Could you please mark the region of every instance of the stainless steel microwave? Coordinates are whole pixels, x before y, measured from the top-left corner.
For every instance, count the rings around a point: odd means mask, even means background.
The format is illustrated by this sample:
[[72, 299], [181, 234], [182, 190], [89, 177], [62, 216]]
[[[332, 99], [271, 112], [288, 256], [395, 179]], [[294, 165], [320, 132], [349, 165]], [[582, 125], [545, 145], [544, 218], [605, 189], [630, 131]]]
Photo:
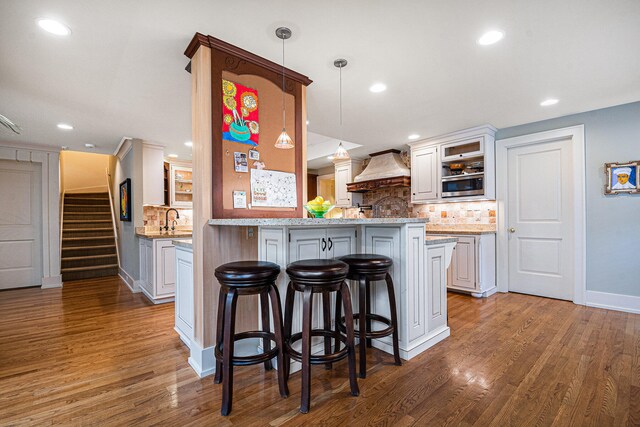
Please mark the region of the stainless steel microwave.
[[484, 173], [480, 173], [466, 174], [442, 177], [442, 198], [460, 197], [469, 196], [484, 195]]

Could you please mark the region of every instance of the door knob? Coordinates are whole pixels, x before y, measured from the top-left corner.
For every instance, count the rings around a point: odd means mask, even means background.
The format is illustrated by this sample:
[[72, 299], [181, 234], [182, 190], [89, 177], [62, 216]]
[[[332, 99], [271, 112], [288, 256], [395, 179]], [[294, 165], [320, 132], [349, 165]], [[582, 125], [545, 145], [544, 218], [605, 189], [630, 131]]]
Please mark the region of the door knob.
[[516, 229], [512, 227], [507, 230], [511, 233], [515, 233]]

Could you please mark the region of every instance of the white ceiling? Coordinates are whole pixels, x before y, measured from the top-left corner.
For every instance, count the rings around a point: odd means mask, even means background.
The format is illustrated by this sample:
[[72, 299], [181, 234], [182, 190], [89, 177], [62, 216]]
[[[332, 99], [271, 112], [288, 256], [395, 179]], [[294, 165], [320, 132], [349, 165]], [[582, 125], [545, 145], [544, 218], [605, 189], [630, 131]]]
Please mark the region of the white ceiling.
[[[97, 152], [112, 153], [123, 135], [154, 141], [187, 159], [190, 151], [183, 143], [190, 139], [190, 81], [183, 52], [195, 32], [207, 33], [279, 63], [282, 45], [273, 33], [281, 24], [291, 27], [294, 37], [286, 42], [287, 66], [310, 77], [315, 82], [308, 88], [309, 131], [332, 138], [338, 137], [338, 74], [332, 60], [344, 56], [350, 63], [343, 71], [344, 139], [363, 146], [352, 150], [352, 156], [365, 157], [367, 153], [404, 145], [412, 132], [427, 137], [485, 123], [503, 127], [640, 100], [640, 0], [437, 1], [318, 1], [304, 0], [270, 1], [252, 0], [214, 1], [88, 0], [2, 0], [0, 6], [0, 112], [25, 128], [19, 137], [0, 129], [0, 140], [63, 146], [84, 150], [84, 143], [95, 143]], [[34, 21], [41, 17], [57, 18], [73, 29], [71, 37], [61, 38], [42, 32]], [[497, 27], [507, 33], [503, 41], [491, 46], [478, 46], [475, 41], [484, 31]], [[367, 88], [378, 80], [389, 86], [386, 92], [373, 94]], [[557, 105], [544, 108], [538, 104], [548, 96], [561, 99]], [[64, 132], [55, 128], [58, 122], [72, 123], [76, 130]]]

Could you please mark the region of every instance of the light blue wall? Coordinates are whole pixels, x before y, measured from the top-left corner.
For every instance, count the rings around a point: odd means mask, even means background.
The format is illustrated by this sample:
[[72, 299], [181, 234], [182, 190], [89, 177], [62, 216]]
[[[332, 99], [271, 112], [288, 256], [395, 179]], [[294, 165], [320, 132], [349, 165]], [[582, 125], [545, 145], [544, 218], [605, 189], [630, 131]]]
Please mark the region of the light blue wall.
[[[120, 260], [120, 267], [130, 276], [135, 280], [139, 280], [139, 259], [138, 238], [135, 234], [135, 227], [143, 224], [142, 213], [141, 191], [136, 192], [136, 189], [141, 188], [141, 182], [137, 182], [141, 172], [137, 166], [137, 159], [140, 155], [135, 145], [122, 160], [118, 160], [116, 167], [113, 193], [116, 197], [116, 205], [119, 209], [119, 184], [127, 178], [131, 178], [132, 190], [131, 204], [132, 208], [132, 222], [120, 221], [119, 216], [116, 218], [118, 227], [118, 245]], [[140, 205], [140, 209], [136, 208]]]
[[582, 124], [585, 128], [586, 160], [586, 271], [588, 290], [636, 296], [640, 296], [640, 195], [604, 196], [604, 189], [606, 178], [604, 171], [604, 163], [640, 160], [640, 101], [619, 106], [598, 110], [502, 129], [497, 132], [497, 139], [501, 139]]

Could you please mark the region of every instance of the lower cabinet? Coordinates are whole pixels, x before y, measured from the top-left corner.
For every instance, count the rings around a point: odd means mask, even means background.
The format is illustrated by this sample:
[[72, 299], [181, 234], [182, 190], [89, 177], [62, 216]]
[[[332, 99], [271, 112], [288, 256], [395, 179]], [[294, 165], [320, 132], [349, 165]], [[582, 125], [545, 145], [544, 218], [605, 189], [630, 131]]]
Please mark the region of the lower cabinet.
[[452, 290], [468, 292], [475, 297], [485, 297], [493, 294], [497, 290], [495, 276], [495, 234], [480, 234], [478, 235], [453, 235], [459, 239], [454, 249], [451, 263], [447, 273], [447, 288]]
[[192, 249], [181, 246], [176, 246], [175, 251], [176, 279], [175, 306], [175, 329], [182, 340], [187, 346], [191, 347], [191, 343], [194, 337], [193, 333], [194, 323], [194, 305], [193, 282], [193, 254]]
[[175, 247], [172, 243], [173, 238], [169, 239], [155, 239], [139, 238], [140, 280], [139, 284], [143, 293], [154, 303], [159, 303], [170, 302], [174, 300], [175, 287], [176, 283], [176, 260]]

